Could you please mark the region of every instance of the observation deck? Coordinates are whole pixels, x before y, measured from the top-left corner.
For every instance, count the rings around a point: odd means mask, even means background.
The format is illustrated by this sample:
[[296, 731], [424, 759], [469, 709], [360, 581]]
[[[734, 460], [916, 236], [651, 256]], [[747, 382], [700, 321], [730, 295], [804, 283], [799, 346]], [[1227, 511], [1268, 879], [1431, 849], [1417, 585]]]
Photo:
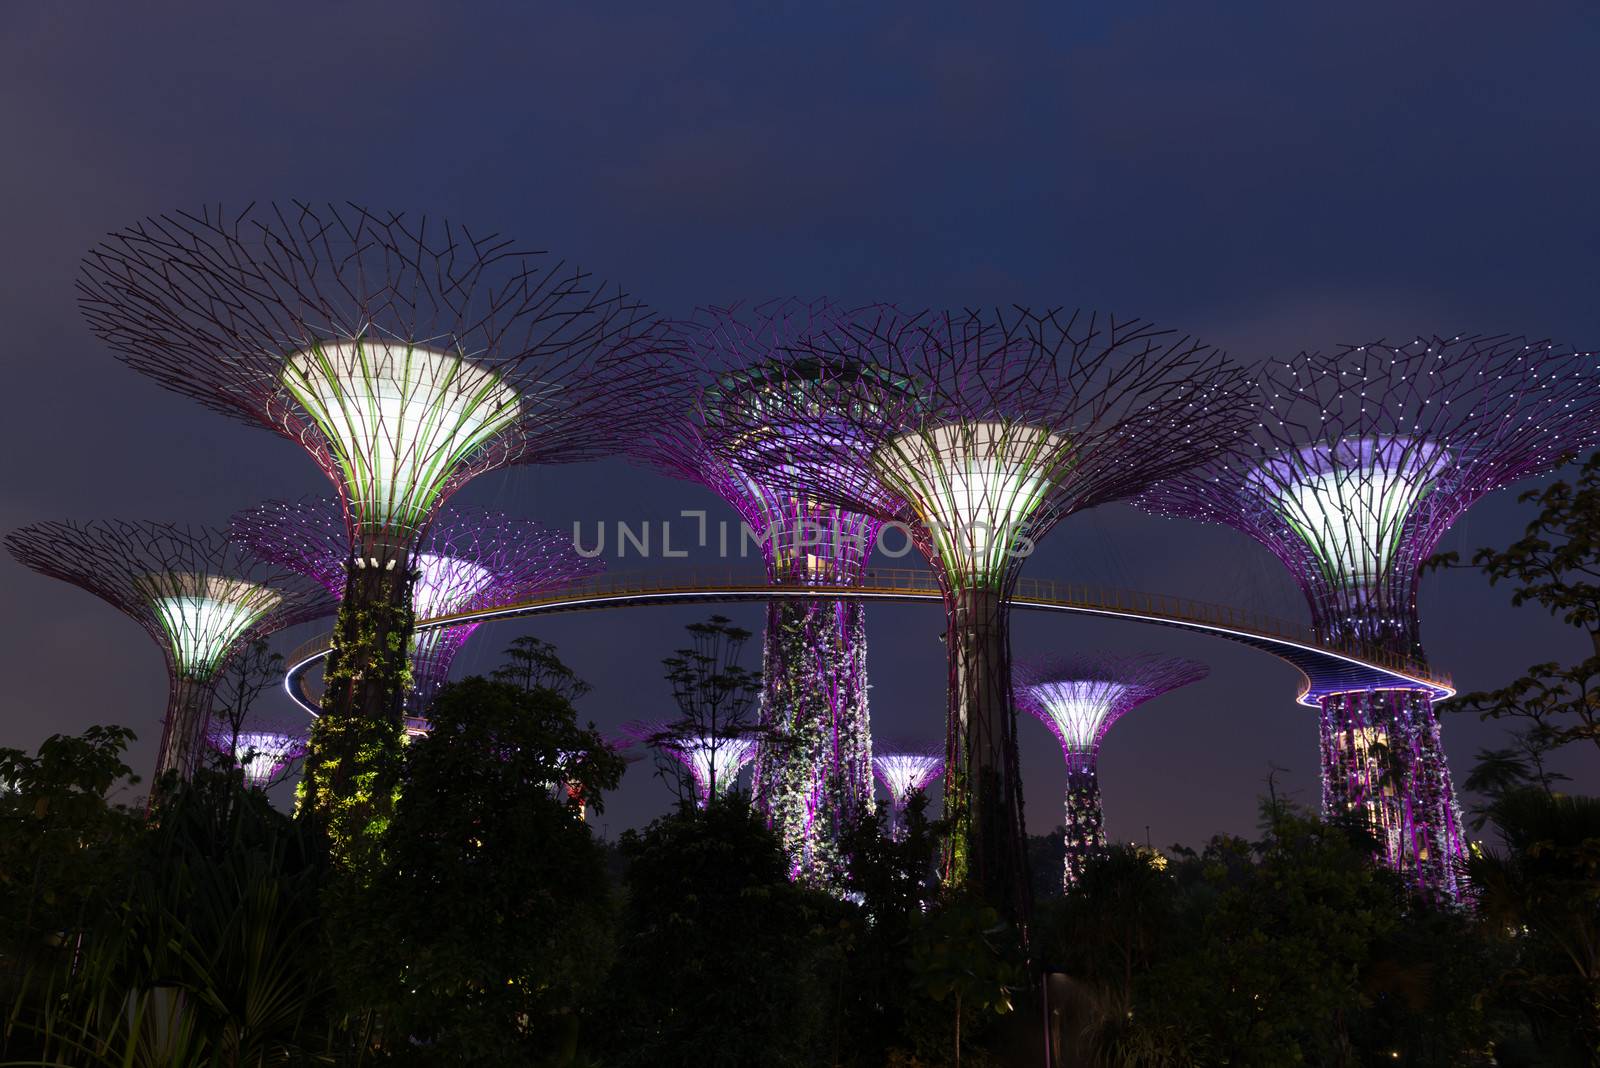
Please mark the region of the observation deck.
[[[1014, 609], [1114, 618], [1183, 629], [1241, 643], [1274, 656], [1297, 668], [1305, 679], [1296, 701], [1315, 708], [1318, 694], [1373, 689], [1425, 690], [1437, 701], [1456, 694], [1450, 678], [1402, 658], [1382, 658], [1318, 643], [1309, 626], [1248, 611], [1185, 598], [1021, 577], [1010, 600]], [[689, 570], [650, 574], [603, 574], [514, 603], [418, 620], [417, 630], [508, 618], [608, 608], [695, 603], [762, 602], [777, 598], [915, 602], [942, 601], [941, 590], [932, 572], [922, 569], [868, 568], [856, 586], [777, 584], [744, 570]], [[331, 634], [312, 639], [289, 654], [284, 686], [293, 700], [313, 716], [318, 704], [306, 691], [306, 674], [329, 653]]]

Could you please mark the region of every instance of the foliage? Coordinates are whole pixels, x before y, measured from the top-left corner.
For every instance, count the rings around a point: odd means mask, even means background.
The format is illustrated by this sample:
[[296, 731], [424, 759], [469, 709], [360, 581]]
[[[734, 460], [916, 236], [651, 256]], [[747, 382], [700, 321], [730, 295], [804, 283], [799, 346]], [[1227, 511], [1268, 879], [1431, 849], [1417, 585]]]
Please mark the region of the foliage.
[[902, 816], [903, 835], [888, 835], [884, 813], [867, 814], [840, 843], [850, 858], [848, 891], [858, 907], [846, 910], [833, 934], [829, 964], [832, 977], [831, 1043], [835, 1060], [875, 1066], [895, 1054], [942, 1052], [946, 1046], [943, 1024], [948, 1016], [913, 986], [909, 969], [912, 941], [937, 893], [936, 864], [942, 826], [926, 819], [927, 796], [919, 790], [908, 803]]
[[1069, 1002], [1062, 1006], [1062, 1044], [1097, 1063], [1137, 1065], [1345, 1065], [1390, 1059], [1409, 1064], [1458, 1065], [1485, 1042], [1484, 1022], [1473, 1001], [1488, 968], [1468, 919], [1407, 896], [1397, 878], [1370, 861], [1370, 846], [1359, 832], [1320, 823], [1279, 800], [1267, 806], [1267, 832], [1259, 843], [1217, 836], [1198, 855], [1184, 850], [1162, 867], [1144, 850], [1115, 848], [1094, 863], [1061, 902], [1040, 911], [1039, 930], [1045, 960], [1071, 977]]
[[1600, 799], [1558, 796], [1533, 788], [1506, 790], [1488, 810], [1500, 834], [1502, 849], [1475, 855], [1470, 866], [1486, 930], [1506, 947], [1506, 962], [1491, 988], [1494, 1004], [1512, 1022], [1501, 1060], [1506, 1064], [1590, 1065], [1600, 1056]]
[[569, 702], [573, 702], [590, 692], [591, 686], [575, 674], [559, 657], [555, 644], [525, 634], [517, 638], [503, 652], [507, 662], [492, 672], [491, 676], [494, 681], [514, 685], [526, 691], [542, 690], [551, 692]]
[[58, 956], [97, 920], [116, 890], [140, 822], [138, 814], [111, 801], [123, 787], [137, 782], [123, 758], [135, 733], [123, 727], [92, 726], [78, 737], [54, 735], [44, 741], [33, 756], [16, 749], [0, 749], [0, 862], [0, 951], [15, 967]]
[[[1529, 522], [1522, 537], [1504, 549], [1482, 548], [1475, 553], [1471, 563], [1494, 583], [1513, 582], [1512, 604], [1536, 603], [1588, 635], [1594, 655], [1568, 668], [1552, 661], [1533, 665], [1523, 676], [1502, 689], [1466, 694], [1454, 705], [1460, 710], [1478, 712], [1483, 719], [1505, 719], [1522, 724], [1517, 733], [1518, 747], [1537, 757], [1562, 746], [1586, 741], [1600, 748], [1600, 456], [1598, 452], [1583, 465], [1575, 484], [1564, 481], [1521, 495], [1519, 501], [1538, 503], [1539, 513]], [[1457, 553], [1444, 553], [1428, 562], [1435, 567], [1462, 566]]]
[[200, 771], [193, 781], [164, 788], [155, 820], [114, 872], [120, 885], [79, 940], [74, 956], [31, 970], [16, 1002], [7, 1052], [49, 1058], [51, 1063], [141, 1065], [229, 1065], [278, 1063], [318, 1055], [328, 1048], [327, 985], [318, 934], [318, 904], [322, 875], [310, 837], [231, 776]]
[[227, 751], [229, 755], [238, 753], [238, 740], [244, 730], [256, 701], [266, 689], [278, 683], [283, 677], [283, 655], [271, 651], [268, 641], [263, 637], [249, 643], [231, 658], [218, 680], [215, 702], [211, 711], [211, 719], [226, 726], [230, 743]]
[[343, 970], [353, 1002], [374, 1011], [382, 1023], [384, 1053], [408, 1063], [565, 1064], [576, 1044], [579, 1014], [604, 976], [610, 957], [611, 907], [601, 851], [562, 784], [570, 784], [596, 810], [620, 780], [624, 765], [592, 726], [580, 727], [570, 702], [558, 692], [474, 678], [443, 687], [430, 710], [431, 731], [407, 747], [402, 794], [386, 838], [383, 863], [352, 915], [344, 915], [339, 953], [352, 964]]
[[380, 594], [359, 601], [348, 587], [340, 608], [325, 672], [323, 711], [313, 728], [298, 795], [300, 808], [323, 832], [331, 859], [359, 885], [381, 861], [381, 847], [397, 794], [402, 758], [402, 700], [411, 687], [410, 644], [414, 621], [408, 577], [367, 568], [358, 573], [363, 586]]
[[626, 832], [620, 845], [629, 863], [616, 969], [609, 983], [606, 1013], [611, 1025], [610, 1064], [742, 1068], [747, 1065], [810, 1066], [819, 1063], [825, 1041], [823, 981], [827, 932], [833, 929], [843, 906], [831, 898], [788, 881], [787, 862], [775, 836], [740, 796], [714, 798], [703, 810], [687, 804], [640, 832]]
[[[715, 614], [705, 622], [687, 625], [692, 643], [662, 661], [680, 715], [669, 724], [664, 738], [649, 740], [655, 746], [675, 738], [701, 738], [709, 757], [707, 764], [714, 770], [707, 787], [712, 798], [731, 790], [732, 784], [715, 782], [716, 755], [720, 748], [755, 732], [753, 708], [761, 690], [761, 677], [740, 664], [743, 650], [752, 632], [733, 626], [728, 618]], [[674, 785], [680, 804], [700, 796], [692, 776], [680, 762], [658, 761], [658, 773]]]
[[961, 1062], [963, 1014], [1004, 1015], [1013, 1011], [1013, 995], [1022, 984], [1025, 976], [1017, 933], [991, 905], [963, 896], [941, 902], [918, 928], [911, 944], [910, 972], [915, 986], [940, 1002], [950, 999], [953, 1022], [952, 1056], [957, 1067]]

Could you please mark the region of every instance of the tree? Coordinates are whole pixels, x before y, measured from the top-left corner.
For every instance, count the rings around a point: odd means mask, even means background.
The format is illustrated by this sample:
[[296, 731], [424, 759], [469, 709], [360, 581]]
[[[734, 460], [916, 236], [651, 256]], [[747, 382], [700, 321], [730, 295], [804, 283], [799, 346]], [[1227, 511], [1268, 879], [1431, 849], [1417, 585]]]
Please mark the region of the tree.
[[684, 806], [641, 831], [624, 833], [620, 846], [629, 863], [617, 965], [610, 980], [611, 1063], [622, 1066], [741, 1068], [750, 1065], [809, 1067], [823, 1062], [825, 983], [819, 971], [827, 948], [824, 935], [843, 906], [833, 898], [788, 881], [787, 860], [776, 837], [742, 797], [727, 794], [711, 800], [703, 810]]
[[1502, 848], [1475, 855], [1470, 868], [1487, 932], [1507, 947], [1510, 957], [1491, 988], [1495, 1001], [1519, 1019], [1506, 1044], [1511, 1063], [1563, 1066], [1592, 1065], [1600, 1054], [1600, 799], [1551, 795], [1535, 787], [1505, 791], [1488, 811], [1499, 832]]
[[[1507, 719], [1528, 723], [1519, 743], [1542, 754], [1565, 745], [1585, 741], [1600, 747], [1600, 456], [1598, 452], [1583, 465], [1575, 484], [1563, 481], [1521, 495], [1519, 502], [1538, 504], [1540, 511], [1526, 526], [1523, 537], [1504, 549], [1480, 548], [1469, 565], [1483, 572], [1494, 585], [1503, 580], [1513, 582], [1512, 604], [1537, 603], [1589, 637], [1593, 655], [1567, 669], [1552, 661], [1533, 665], [1521, 678], [1498, 690], [1466, 694], [1455, 707], [1478, 712], [1483, 719]], [[1463, 567], [1456, 552], [1435, 555], [1429, 567]]]
[[[724, 747], [739, 744], [756, 730], [752, 712], [761, 689], [761, 677], [740, 664], [743, 649], [752, 632], [733, 626], [728, 618], [714, 614], [706, 622], [687, 625], [692, 644], [662, 661], [680, 716], [668, 725], [661, 739], [646, 739], [653, 745], [669, 744], [675, 739], [697, 739], [704, 752], [703, 763], [707, 770], [706, 796], [713, 799], [732, 785], [717, 781], [718, 755]], [[682, 762], [664, 761], [659, 766], [662, 774], [675, 784], [681, 802], [698, 796], [698, 788]]]
[[912, 941], [910, 967], [914, 983], [936, 1001], [950, 999], [954, 1024], [952, 1047], [955, 1066], [961, 1065], [963, 1012], [977, 1016], [1004, 1015], [1013, 1011], [1013, 995], [1023, 982], [1025, 975], [1017, 933], [996, 909], [974, 898], [962, 897], [944, 901], [923, 923]]
[[591, 686], [575, 674], [559, 657], [554, 644], [532, 636], [525, 635], [517, 638], [502, 652], [508, 662], [491, 672], [493, 681], [519, 686], [523, 691], [545, 690], [556, 694], [569, 702], [574, 702], [591, 691]]
[[256, 701], [267, 688], [278, 683], [283, 678], [283, 657], [270, 649], [268, 641], [262, 638], [249, 643], [236, 654], [220, 675], [212, 711], [212, 720], [219, 720], [227, 730], [230, 743], [227, 748], [226, 761], [230, 767], [238, 762], [239, 740]]
[[424, 1063], [569, 1064], [577, 1043], [579, 1018], [604, 975], [610, 956], [611, 905], [601, 851], [560, 784], [576, 784], [586, 803], [603, 810], [603, 792], [616, 788], [625, 766], [592, 726], [580, 727], [570, 701], [556, 691], [472, 678], [442, 688], [431, 710], [431, 731], [408, 747], [401, 795], [384, 841], [384, 862], [363, 902], [368, 920], [340, 950], [355, 963], [349, 983], [357, 1000], [375, 1008], [382, 1023], [384, 1049], [397, 1059]]
[[41, 954], [49, 956], [68, 946], [97, 919], [120, 878], [141, 821], [138, 813], [115, 802], [115, 795], [138, 781], [124, 761], [127, 746], [136, 736], [129, 728], [93, 725], [78, 736], [52, 735], [31, 756], [18, 749], [0, 749], [0, 781], [9, 787], [0, 793], [0, 947], [0, 954], [15, 954], [19, 963]]

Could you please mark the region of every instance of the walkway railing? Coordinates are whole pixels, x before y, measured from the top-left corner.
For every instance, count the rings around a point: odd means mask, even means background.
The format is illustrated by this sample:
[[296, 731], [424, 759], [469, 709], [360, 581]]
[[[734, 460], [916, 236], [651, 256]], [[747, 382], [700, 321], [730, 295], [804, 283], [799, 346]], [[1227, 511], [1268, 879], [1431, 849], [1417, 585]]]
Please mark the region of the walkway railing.
[[[729, 568], [637, 573], [603, 574], [511, 604], [483, 607], [417, 622], [420, 629], [537, 612], [596, 608], [642, 598], [704, 600], [785, 597], [865, 597], [877, 599], [938, 599], [942, 592], [935, 574], [925, 569], [869, 568], [855, 585], [772, 584], [759, 574]], [[1271, 641], [1290, 642], [1452, 689], [1450, 677], [1409, 659], [1319, 643], [1310, 626], [1243, 609], [1181, 597], [1023, 577], [1017, 581], [1010, 600], [1019, 606], [1053, 607], [1198, 626]], [[302, 644], [288, 656], [292, 667], [327, 653], [332, 635], [323, 635]]]

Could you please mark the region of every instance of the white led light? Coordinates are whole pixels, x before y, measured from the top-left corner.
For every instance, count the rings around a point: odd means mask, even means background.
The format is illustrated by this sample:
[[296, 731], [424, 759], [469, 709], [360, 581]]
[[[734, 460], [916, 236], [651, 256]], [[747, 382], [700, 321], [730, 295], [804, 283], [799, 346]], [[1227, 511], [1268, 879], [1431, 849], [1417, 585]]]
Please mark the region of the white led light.
[[1018, 538], [1023, 536], [1071, 459], [1067, 439], [1042, 428], [995, 421], [950, 424], [899, 436], [873, 453], [872, 463], [881, 478], [908, 501], [930, 533], [946, 573], [961, 585], [993, 585], [1001, 581], [1013, 556]]
[[170, 641], [179, 675], [201, 679], [212, 675], [231, 648], [252, 625], [282, 601], [281, 595], [266, 586], [217, 576], [169, 573], [146, 575], [136, 583], [148, 600]]
[[1107, 680], [1069, 680], [1038, 683], [1029, 687], [1029, 692], [1048, 715], [1062, 744], [1069, 749], [1092, 750], [1118, 703], [1129, 688], [1124, 684]]
[[1451, 460], [1443, 446], [1405, 437], [1374, 437], [1308, 446], [1269, 460], [1247, 478], [1253, 490], [1264, 497], [1314, 553], [1326, 572], [1343, 585], [1369, 590], [1387, 574], [1400, 545], [1405, 524]]
[[323, 343], [288, 357], [282, 372], [282, 384], [329, 438], [353, 508], [360, 518], [386, 525], [412, 526], [424, 520], [456, 466], [517, 419], [521, 409], [518, 396], [493, 373], [458, 356], [414, 345], [365, 341]]

